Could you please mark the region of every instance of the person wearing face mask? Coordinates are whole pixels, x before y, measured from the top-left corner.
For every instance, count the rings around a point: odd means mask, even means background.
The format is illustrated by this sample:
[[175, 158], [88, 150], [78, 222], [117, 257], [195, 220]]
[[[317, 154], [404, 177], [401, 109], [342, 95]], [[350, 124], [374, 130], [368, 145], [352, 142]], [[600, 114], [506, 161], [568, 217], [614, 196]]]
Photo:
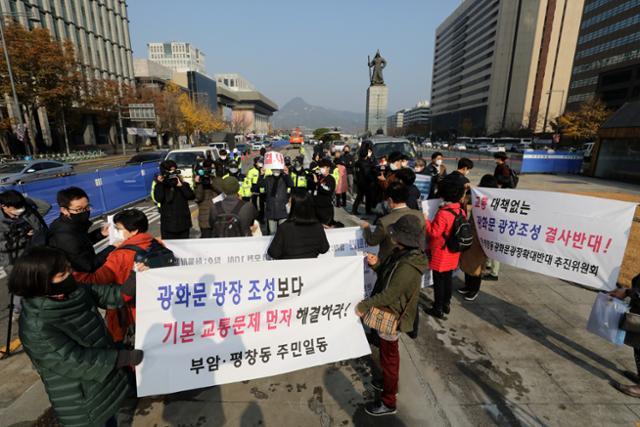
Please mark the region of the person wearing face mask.
[[376, 231], [372, 231], [369, 223], [365, 221], [360, 224], [363, 231], [363, 237], [369, 246], [379, 246], [379, 251], [378, 256], [381, 262], [386, 261], [387, 257], [393, 252], [394, 244], [388, 232], [390, 226], [395, 223], [398, 219], [406, 215], [410, 215], [416, 217], [420, 221], [421, 229], [419, 239], [422, 243], [421, 247], [423, 250], [425, 246], [424, 217], [420, 211], [412, 209], [407, 206], [407, 201], [409, 197], [409, 188], [400, 181], [391, 184], [387, 189], [385, 193], [385, 197], [390, 213], [378, 219], [375, 230]]
[[374, 191], [376, 179], [376, 167], [372, 144], [370, 141], [364, 141], [361, 146], [358, 154], [359, 158], [354, 167], [355, 181], [355, 185], [357, 189], [357, 194], [352, 209], [352, 214], [358, 215], [358, 208], [364, 199], [365, 205], [365, 211], [367, 215], [371, 215], [375, 202], [375, 198]]
[[429, 194], [428, 199], [432, 199], [439, 198], [437, 191], [439, 182], [446, 176], [446, 168], [443, 163], [443, 154], [440, 152], [434, 152], [431, 157], [431, 163], [427, 166], [426, 170], [426, 174], [431, 177], [431, 185]]
[[157, 184], [154, 189], [155, 200], [160, 204], [160, 226], [162, 239], [188, 239], [192, 225], [191, 214], [188, 202], [196, 198], [195, 194], [187, 182], [184, 182], [175, 162], [171, 160], [166, 160], [160, 163], [160, 169], [162, 173], [156, 177]]
[[215, 174], [212, 160], [207, 159], [196, 165], [194, 176], [194, 188], [195, 200], [198, 205], [198, 222], [201, 238], [209, 238], [212, 236], [209, 221], [209, 215], [210, 201], [221, 193], [221, 178], [215, 176]]
[[61, 249], [67, 256], [73, 270], [79, 272], [93, 272], [103, 265], [108, 255], [115, 247], [110, 245], [97, 255], [94, 250], [94, 245], [109, 235], [109, 225], [88, 232], [92, 225], [90, 220], [91, 208], [87, 193], [79, 187], [70, 187], [57, 192], [57, 202], [60, 208], [60, 216], [50, 224], [48, 239], [48, 246]]
[[395, 151], [390, 154], [388, 158], [388, 164], [387, 162], [388, 169], [385, 173], [381, 173], [378, 178], [380, 185], [383, 190], [387, 188], [390, 184], [396, 180], [396, 172], [402, 169], [402, 164], [404, 156], [401, 152]]
[[253, 161], [253, 167], [248, 170], [246, 179], [250, 181], [251, 195], [251, 201], [255, 208], [258, 213], [258, 219], [261, 223], [264, 217], [264, 202], [263, 198], [260, 193], [260, 190], [258, 184], [264, 164], [264, 160], [263, 157], [255, 157]]
[[86, 284], [78, 284], [71, 274], [71, 268], [62, 250], [40, 246], [31, 250], [17, 261], [8, 281], [10, 291], [23, 298], [23, 311], [19, 325], [19, 333], [25, 352], [32, 362], [41, 378], [58, 421], [65, 427], [105, 426], [117, 426], [116, 417], [125, 398], [133, 393], [128, 376], [132, 367], [140, 364], [144, 356], [141, 350], [118, 349], [109, 334], [98, 308], [120, 307], [124, 304], [123, 295], [135, 296], [136, 277], [133, 273], [122, 286]]
[[293, 183], [288, 173], [288, 169], [282, 165], [283, 169], [269, 169], [270, 175], [265, 169], [258, 182], [261, 193], [264, 194], [265, 205], [264, 212], [264, 217], [268, 225], [268, 230], [271, 235], [276, 232], [278, 225], [285, 221], [288, 215], [287, 208], [287, 204], [289, 197], [289, 189], [293, 187]]
[[292, 180], [293, 184], [292, 195], [294, 191], [295, 192], [308, 192], [309, 176], [309, 172], [303, 167], [304, 157], [300, 156], [294, 161], [293, 166], [293, 170], [290, 171], [290, 176]]
[[343, 158], [347, 174], [347, 192], [353, 196], [355, 192], [354, 183], [355, 159], [351, 152], [351, 148], [347, 145], [344, 146], [342, 159]]
[[16, 190], [8, 190], [0, 193], [0, 207], [2, 211], [0, 218], [0, 266], [9, 272], [11, 265], [26, 250], [32, 247], [46, 245], [48, 228], [43, 218], [51, 209], [51, 205], [42, 200], [31, 198], [26, 198]]
[[[0, 207], [2, 211], [0, 218], [0, 265], [8, 275], [17, 257], [21, 256], [25, 251], [33, 247], [46, 245], [48, 228], [43, 218], [52, 207], [47, 202], [37, 199], [26, 198], [16, 190], [8, 190], [0, 193]], [[20, 301], [19, 297], [10, 296], [10, 315], [20, 313]]]
[[231, 160], [228, 158], [228, 154], [227, 150], [223, 149], [219, 153], [219, 159], [214, 162], [216, 176], [222, 177], [228, 173], [228, 166]]
[[334, 178], [331, 174], [331, 161], [327, 159], [322, 159], [318, 164], [321, 173], [314, 175], [315, 186], [314, 195], [314, 201], [316, 208], [316, 213], [320, 222], [327, 226], [333, 223], [334, 215], [334, 208], [333, 203], [336, 186], [336, 182]]
[[440, 181], [439, 185], [443, 185], [444, 181], [456, 181], [458, 185], [462, 185], [465, 189], [465, 193], [470, 190], [470, 181], [468, 177], [471, 171], [474, 167], [473, 161], [467, 158], [461, 158], [458, 162], [458, 168]]
[[[116, 214], [113, 219], [117, 232], [118, 248], [109, 254], [104, 264], [93, 273], [74, 273], [74, 278], [80, 283], [91, 283], [100, 285], [115, 284], [124, 284], [130, 276], [134, 268], [136, 252], [133, 248], [147, 251], [155, 239], [148, 231], [148, 220], [145, 214], [137, 209], [127, 209]], [[125, 304], [119, 309], [107, 309], [105, 319], [109, 331], [114, 342], [122, 342], [130, 326], [135, 324], [135, 308], [131, 297], [124, 295]]]

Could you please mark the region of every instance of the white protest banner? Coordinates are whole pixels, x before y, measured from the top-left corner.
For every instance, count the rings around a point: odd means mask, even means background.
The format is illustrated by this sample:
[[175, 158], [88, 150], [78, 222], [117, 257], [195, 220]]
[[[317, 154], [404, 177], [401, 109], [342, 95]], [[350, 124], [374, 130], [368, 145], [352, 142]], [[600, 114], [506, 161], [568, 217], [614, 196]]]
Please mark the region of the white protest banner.
[[559, 278], [602, 290], [615, 289], [636, 206], [632, 203], [562, 193], [504, 189], [473, 188], [473, 215], [480, 241], [488, 257], [513, 266]]
[[[172, 240], [165, 241], [166, 246], [173, 251], [178, 260], [178, 265], [185, 265], [242, 264], [269, 260], [267, 250], [274, 236], [263, 236], [259, 237], [219, 238], [206, 239]], [[327, 258], [359, 255], [364, 257], [366, 252], [377, 254], [378, 247], [368, 247], [362, 235], [362, 230], [358, 227], [343, 228], [326, 230], [326, 235], [330, 245], [329, 251], [325, 254], [320, 255], [320, 258]], [[376, 275], [363, 258], [363, 266], [365, 277], [365, 294], [370, 295], [376, 280]]]
[[144, 360], [136, 369], [138, 396], [163, 394], [276, 375], [310, 367], [363, 356], [371, 352], [362, 326], [355, 312], [355, 305], [363, 299], [362, 258], [348, 257], [260, 262], [239, 266], [231, 264], [173, 267], [154, 269], [138, 274], [136, 295], [137, 309], [135, 348], [144, 350]]

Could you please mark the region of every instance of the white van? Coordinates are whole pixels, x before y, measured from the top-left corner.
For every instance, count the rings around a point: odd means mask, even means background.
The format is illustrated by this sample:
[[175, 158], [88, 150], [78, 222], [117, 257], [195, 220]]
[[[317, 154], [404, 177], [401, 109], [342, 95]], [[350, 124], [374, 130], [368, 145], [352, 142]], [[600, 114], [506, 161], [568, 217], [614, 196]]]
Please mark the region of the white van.
[[181, 171], [181, 175], [187, 183], [188, 182], [193, 188], [193, 167], [196, 163], [198, 157], [202, 157], [214, 161], [219, 158], [218, 150], [216, 148], [203, 146], [204, 147], [197, 147], [172, 150], [166, 155], [165, 160], [171, 160], [175, 161]]

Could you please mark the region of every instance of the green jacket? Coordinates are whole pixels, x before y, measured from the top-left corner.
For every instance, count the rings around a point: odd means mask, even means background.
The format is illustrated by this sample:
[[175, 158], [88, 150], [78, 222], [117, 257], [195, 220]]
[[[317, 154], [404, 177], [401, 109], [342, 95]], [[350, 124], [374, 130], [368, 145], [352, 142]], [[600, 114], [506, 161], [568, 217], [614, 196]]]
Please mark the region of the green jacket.
[[24, 348], [41, 377], [53, 408], [62, 426], [103, 426], [106, 420], [117, 413], [123, 400], [130, 391], [125, 369], [116, 369], [117, 351], [96, 306], [114, 308], [122, 305], [121, 287], [104, 285], [81, 285], [64, 300], [58, 301], [45, 297], [23, 299], [19, 333]]
[[[374, 267], [378, 274], [379, 280], [383, 280], [383, 287], [381, 292], [360, 302], [357, 307], [360, 312], [365, 313], [372, 307], [387, 307], [391, 309], [399, 316], [406, 309], [404, 316], [399, 322], [399, 332], [411, 332], [417, 312], [420, 288], [422, 283], [422, 277], [428, 266], [428, 260], [425, 254], [419, 250], [411, 250], [397, 261], [384, 264], [379, 264]], [[413, 295], [411, 305], [407, 306]]]

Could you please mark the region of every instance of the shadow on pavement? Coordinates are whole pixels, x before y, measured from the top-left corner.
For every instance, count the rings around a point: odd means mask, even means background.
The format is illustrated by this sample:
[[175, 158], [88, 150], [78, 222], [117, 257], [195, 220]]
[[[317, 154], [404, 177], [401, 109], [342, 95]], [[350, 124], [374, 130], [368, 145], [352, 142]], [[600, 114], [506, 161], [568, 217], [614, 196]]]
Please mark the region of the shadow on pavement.
[[[462, 303], [461, 307], [480, 318], [505, 332], [510, 333], [507, 328], [515, 330], [542, 345], [548, 349], [579, 367], [604, 380], [612, 380], [609, 374], [600, 367], [615, 371], [617, 370], [615, 364], [563, 335], [549, 328], [538, 320], [530, 316], [524, 308], [515, 305], [493, 295], [482, 292], [482, 303]], [[585, 357], [585, 359], [580, 358], [566, 350], [562, 346], [566, 347]], [[491, 315], [486, 316], [488, 310]], [[460, 296], [456, 296], [460, 301]]]

